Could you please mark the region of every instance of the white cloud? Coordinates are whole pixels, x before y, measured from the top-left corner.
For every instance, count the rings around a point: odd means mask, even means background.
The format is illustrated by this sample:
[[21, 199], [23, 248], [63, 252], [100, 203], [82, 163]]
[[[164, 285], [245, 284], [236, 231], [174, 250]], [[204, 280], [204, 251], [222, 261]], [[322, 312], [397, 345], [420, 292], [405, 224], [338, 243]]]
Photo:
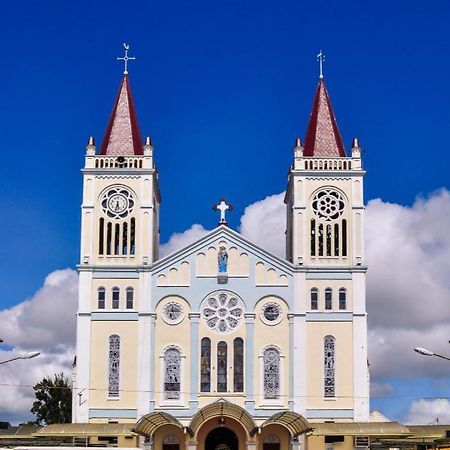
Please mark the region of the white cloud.
[[33, 297], [11, 308], [0, 312], [0, 324], [1, 336], [5, 343], [12, 346], [12, 350], [0, 350], [0, 361], [5, 361], [20, 355], [26, 355], [36, 351], [42, 352], [39, 356], [30, 360], [17, 360], [1, 366], [0, 393], [0, 418], [14, 422], [18, 422], [32, 419], [30, 411], [34, 398], [33, 386], [45, 376], [52, 376], [57, 373], [63, 372], [71, 380], [71, 365], [75, 352], [75, 316], [77, 304], [77, 275], [75, 271], [68, 269], [55, 271], [47, 276], [43, 285]]
[[435, 399], [431, 400], [421, 399], [412, 402], [406, 415], [405, 423], [413, 425], [416, 424], [446, 424], [450, 423], [450, 401], [446, 399]]
[[286, 207], [283, 200], [285, 195], [284, 192], [276, 195], [269, 196], [246, 207], [240, 222], [240, 232], [249, 240], [280, 257], [285, 257], [285, 240], [286, 218]]
[[164, 257], [172, 253], [177, 250], [182, 248], [195, 241], [201, 238], [210, 231], [206, 229], [201, 225], [197, 224], [193, 224], [190, 228], [180, 233], [173, 233], [169, 239], [166, 243], [160, 245], [160, 256]]

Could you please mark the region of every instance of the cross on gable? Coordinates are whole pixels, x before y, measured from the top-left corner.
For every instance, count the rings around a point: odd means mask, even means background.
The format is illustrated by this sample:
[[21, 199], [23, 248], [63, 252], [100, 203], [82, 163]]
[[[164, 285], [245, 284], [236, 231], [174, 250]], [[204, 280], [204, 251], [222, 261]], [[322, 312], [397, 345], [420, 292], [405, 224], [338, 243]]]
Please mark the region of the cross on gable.
[[225, 214], [228, 209], [229, 211], [233, 210], [233, 206], [231, 204], [227, 204], [225, 198], [223, 197], [218, 205], [213, 205], [212, 209], [216, 211], [220, 211], [220, 218], [219, 225], [227, 225], [226, 217]]

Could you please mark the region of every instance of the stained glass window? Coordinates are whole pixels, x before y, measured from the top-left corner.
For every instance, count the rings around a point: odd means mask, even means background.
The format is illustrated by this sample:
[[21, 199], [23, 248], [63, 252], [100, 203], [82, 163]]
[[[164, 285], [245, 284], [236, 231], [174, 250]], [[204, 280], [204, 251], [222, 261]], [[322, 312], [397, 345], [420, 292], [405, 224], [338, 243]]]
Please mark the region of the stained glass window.
[[236, 338], [234, 341], [234, 359], [233, 363], [234, 369], [234, 392], [243, 392], [244, 388], [244, 346], [242, 338]]
[[324, 339], [324, 397], [335, 397], [335, 337], [327, 335]]
[[326, 288], [328, 289], [325, 289], [325, 309], [327, 310], [331, 310], [332, 308], [332, 291], [330, 288]]
[[209, 338], [203, 338], [201, 341], [201, 349], [200, 372], [200, 381], [201, 385], [200, 388], [201, 392], [211, 392], [211, 342]]
[[280, 356], [279, 351], [275, 348], [272, 347], [265, 350], [263, 355], [264, 375], [264, 399], [276, 399], [279, 397], [280, 389]]
[[346, 308], [346, 290], [343, 288], [342, 287], [339, 291], [339, 309], [341, 310], [345, 310]]
[[227, 343], [223, 341], [220, 341], [217, 346], [217, 392], [227, 392]]
[[164, 398], [166, 399], [175, 400], [180, 398], [180, 383], [181, 375], [180, 371], [181, 365], [181, 357], [180, 352], [176, 349], [171, 348], [167, 350], [164, 355], [164, 363], [165, 367], [164, 376]]
[[109, 338], [109, 376], [108, 393], [109, 397], [119, 397], [119, 386], [120, 364], [120, 337], [117, 335], [111, 335]]

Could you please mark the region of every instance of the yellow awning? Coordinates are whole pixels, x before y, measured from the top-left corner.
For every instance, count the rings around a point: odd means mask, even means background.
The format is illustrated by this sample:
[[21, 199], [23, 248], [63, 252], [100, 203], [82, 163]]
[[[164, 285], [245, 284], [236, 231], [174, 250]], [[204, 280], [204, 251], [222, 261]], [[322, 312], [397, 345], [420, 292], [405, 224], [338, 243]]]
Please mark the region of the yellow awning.
[[301, 415], [292, 411], [286, 410], [287, 411], [282, 411], [273, 415], [262, 424], [261, 428], [273, 424], [278, 424], [283, 426], [288, 429], [292, 436], [296, 436], [307, 432], [312, 430], [312, 428], [308, 421]]
[[203, 423], [208, 420], [215, 417], [224, 419], [228, 417], [236, 420], [244, 426], [250, 436], [256, 433], [257, 427], [250, 414], [246, 410], [239, 406], [223, 399], [220, 400], [205, 406], [194, 415], [188, 430], [191, 435], [195, 435], [198, 430]]
[[150, 413], [140, 418], [133, 428], [133, 431], [141, 435], [146, 436], [151, 436], [157, 428], [164, 425], [171, 424], [175, 425], [183, 429], [182, 425], [176, 418], [171, 415], [167, 413], [161, 412], [153, 412], [155, 413]]
[[104, 424], [98, 423], [69, 423], [65, 424], [53, 424], [45, 426], [34, 433], [34, 436], [39, 437], [59, 437], [63, 436], [74, 437], [99, 436], [116, 436], [131, 435], [133, 434], [132, 429], [135, 423], [115, 423], [117, 424], [109, 423]]

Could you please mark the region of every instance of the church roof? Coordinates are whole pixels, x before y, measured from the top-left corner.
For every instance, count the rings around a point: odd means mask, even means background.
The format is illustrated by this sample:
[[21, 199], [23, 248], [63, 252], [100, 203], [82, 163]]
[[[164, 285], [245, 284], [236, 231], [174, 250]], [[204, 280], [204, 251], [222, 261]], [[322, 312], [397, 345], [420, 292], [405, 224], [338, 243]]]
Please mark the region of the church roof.
[[133, 99], [131, 92], [129, 79], [127, 74], [125, 74], [120, 87], [105, 134], [101, 148], [100, 155], [124, 156], [143, 155], [142, 141]]
[[310, 117], [305, 140], [303, 155], [307, 157], [345, 157], [346, 155], [333, 110], [330, 98], [322, 77], [318, 84], [312, 110]]

